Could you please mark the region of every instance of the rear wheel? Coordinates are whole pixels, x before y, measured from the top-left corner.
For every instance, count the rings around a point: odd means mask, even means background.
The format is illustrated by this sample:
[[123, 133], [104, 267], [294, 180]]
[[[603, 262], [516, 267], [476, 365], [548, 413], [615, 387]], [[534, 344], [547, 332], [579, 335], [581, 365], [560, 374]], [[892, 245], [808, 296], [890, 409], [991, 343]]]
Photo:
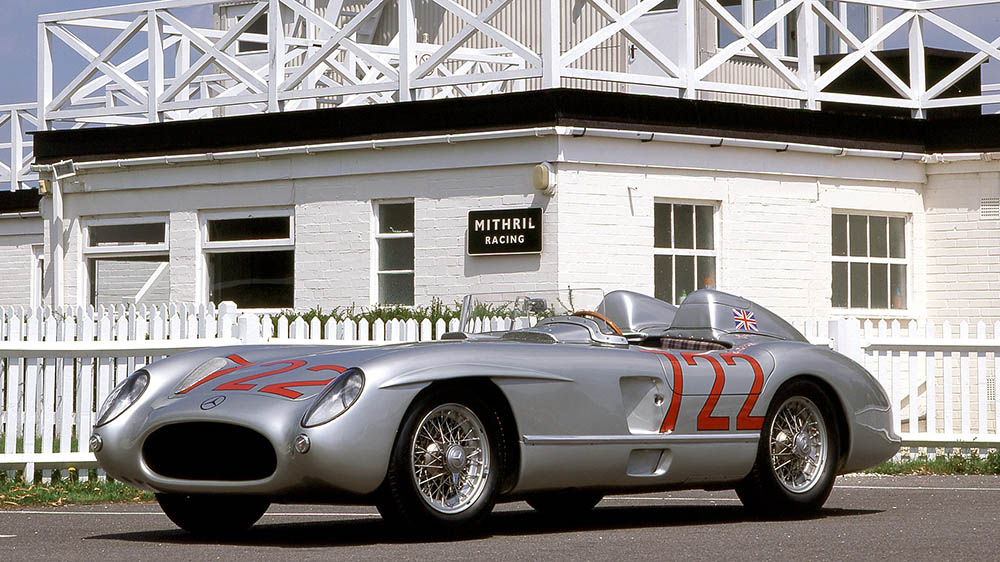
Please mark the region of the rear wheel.
[[830, 400], [817, 385], [808, 381], [796, 381], [781, 389], [775, 397], [765, 419], [755, 465], [746, 479], [737, 486], [736, 491], [744, 505], [751, 510], [770, 513], [799, 514], [815, 511], [822, 507], [832, 490], [838, 462], [839, 434]]
[[264, 514], [271, 502], [265, 498], [250, 496], [206, 495], [164, 494], [156, 494], [156, 498], [167, 517], [181, 528], [194, 534], [209, 536], [221, 536], [235, 534], [250, 528]]
[[525, 500], [532, 508], [541, 513], [564, 516], [581, 515], [593, 509], [603, 498], [603, 493], [581, 490], [569, 490], [532, 495]]
[[486, 401], [452, 389], [444, 389], [421, 396], [410, 409], [394, 446], [386, 481], [377, 507], [386, 520], [399, 522], [407, 527], [435, 532], [473, 529], [479, 526], [491, 512], [497, 497], [499, 482], [505, 468], [503, 427], [495, 408]]

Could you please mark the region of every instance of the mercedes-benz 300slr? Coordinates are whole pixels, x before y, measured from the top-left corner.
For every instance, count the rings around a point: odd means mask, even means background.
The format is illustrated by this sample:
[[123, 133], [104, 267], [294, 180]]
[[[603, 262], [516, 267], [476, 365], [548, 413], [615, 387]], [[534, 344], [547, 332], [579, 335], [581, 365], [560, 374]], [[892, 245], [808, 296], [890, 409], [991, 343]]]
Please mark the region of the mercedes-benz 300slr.
[[461, 330], [436, 341], [378, 346], [319, 346], [263, 345], [205, 349], [176, 355], [138, 370], [114, 389], [100, 412], [90, 446], [110, 476], [154, 492], [165, 513], [180, 527], [197, 533], [227, 533], [251, 527], [273, 502], [375, 504], [384, 518], [429, 531], [469, 530], [482, 523], [497, 501], [525, 500], [538, 511], [578, 514], [595, 506], [604, 495], [689, 488], [733, 488], [748, 509], [789, 514], [817, 511], [829, 496], [836, 475], [870, 467], [893, 456], [901, 443], [892, 430], [890, 403], [878, 382], [861, 366], [823, 345], [812, 345], [786, 321], [759, 305], [736, 296], [708, 289], [691, 293], [679, 307], [632, 292], [573, 291], [469, 296], [463, 303]]

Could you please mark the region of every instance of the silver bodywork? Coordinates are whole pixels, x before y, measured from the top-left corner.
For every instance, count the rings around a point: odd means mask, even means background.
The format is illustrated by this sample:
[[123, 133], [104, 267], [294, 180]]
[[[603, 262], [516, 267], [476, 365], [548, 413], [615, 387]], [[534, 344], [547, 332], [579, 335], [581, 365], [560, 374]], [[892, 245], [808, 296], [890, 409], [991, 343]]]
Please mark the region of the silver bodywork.
[[[708, 289], [692, 294], [680, 309], [635, 293], [615, 292], [606, 297], [603, 311], [621, 327], [627, 338], [611, 334], [598, 320], [574, 317], [547, 318], [531, 328], [499, 334], [455, 335], [445, 341], [374, 347], [245, 346], [209, 349], [177, 355], [146, 367], [151, 381], [142, 396], [120, 416], [95, 430], [104, 445], [96, 456], [110, 475], [142, 488], [168, 493], [225, 493], [266, 495], [274, 501], [369, 501], [384, 481], [394, 441], [414, 398], [431, 385], [454, 384], [476, 393], [493, 384], [516, 426], [511, 433], [514, 462], [505, 480], [504, 497], [513, 498], [540, 491], [585, 488], [609, 492], [732, 485], [749, 474], [757, 454], [761, 422], [778, 388], [795, 377], [809, 377], [823, 388], [837, 411], [841, 438], [838, 473], [868, 468], [894, 455], [900, 444], [893, 432], [888, 400], [878, 383], [859, 365], [827, 348], [810, 344], [781, 319], [754, 303]], [[162, 427], [185, 422], [211, 422], [241, 426], [261, 434], [276, 452], [276, 469], [265, 477], [249, 480], [211, 480], [167, 477], [150, 469], [142, 450], [147, 437]], [[334, 368], [361, 368], [365, 377], [364, 388], [354, 405], [328, 423], [305, 429], [301, 420]], [[234, 357], [249, 365], [178, 395], [180, 381], [211, 357]], [[733, 330], [733, 314], [754, 311], [754, 322]], [[295, 452], [294, 440], [304, 434], [312, 445], [306, 453]], [[213, 444], [198, 443], [193, 451]], [[197, 464], [198, 458], [178, 460]]]

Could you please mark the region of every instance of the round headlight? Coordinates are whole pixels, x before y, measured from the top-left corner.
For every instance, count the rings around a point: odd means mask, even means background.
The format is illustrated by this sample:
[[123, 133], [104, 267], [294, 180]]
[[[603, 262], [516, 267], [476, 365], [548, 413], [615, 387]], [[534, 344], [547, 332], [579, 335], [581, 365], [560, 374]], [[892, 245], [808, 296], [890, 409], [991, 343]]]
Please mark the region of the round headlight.
[[115, 419], [137, 400], [148, 386], [149, 376], [145, 370], [139, 370], [128, 377], [114, 389], [102, 405], [98, 415], [97, 428]]
[[336, 418], [349, 408], [356, 401], [364, 386], [364, 375], [360, 369], [349, 369], [342, 374], [325, 388], [316, 398], [304, 417], [302, 423], [303, 427], [312, 427], [326, 423]]

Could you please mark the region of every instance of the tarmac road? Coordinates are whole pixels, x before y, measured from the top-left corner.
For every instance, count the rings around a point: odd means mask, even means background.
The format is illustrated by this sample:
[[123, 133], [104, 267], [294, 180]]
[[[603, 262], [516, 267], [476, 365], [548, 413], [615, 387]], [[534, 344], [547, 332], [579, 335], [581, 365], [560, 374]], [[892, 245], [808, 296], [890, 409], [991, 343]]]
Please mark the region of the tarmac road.
[[605, 498], [594, 512], [577, 521], [555, 521], [538, 515], [522, 502], [498, 506], [483, 535], [436, 542], [422, 542], [400, 537], [381, 520], [372, 508], [348, 506], [273, 506], [257, 525], [239, 539], [218, 543], [197, 539], [174, 527], [154, 504], [108, 505], [0, 510], [0, 560], [74, 560], [127, 561], [185, 560], [280, 561], [324, 560], [554, 560], [870, 560], [1000, 560], [1000, 477], [952, 476], [879, 477], [858, 475], [840, 478], [824, 510], [815, 517], [792, 520], [762, 520], [748, 517], [732, 492], [691, 491]]

